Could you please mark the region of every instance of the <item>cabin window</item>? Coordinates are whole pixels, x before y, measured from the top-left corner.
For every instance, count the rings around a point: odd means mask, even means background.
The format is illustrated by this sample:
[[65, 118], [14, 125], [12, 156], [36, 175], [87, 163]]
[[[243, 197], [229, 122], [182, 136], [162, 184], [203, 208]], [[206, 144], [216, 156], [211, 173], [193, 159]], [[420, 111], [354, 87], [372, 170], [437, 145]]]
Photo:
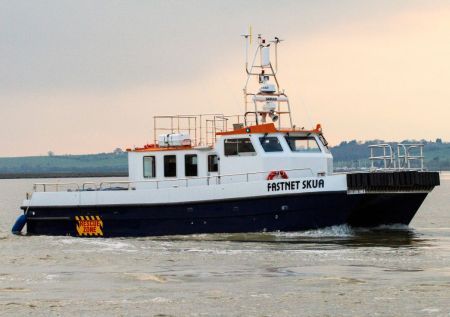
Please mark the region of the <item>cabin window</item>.
[[218, 172], [218, 156], [216, 155], [208, 155], [208, 172]]
[[164, 177], [176, 177], [176, 156], [174, 155], [168, 155], [164, 156]]
[[143, 174], [144, 178], [154, 178], [156, 177], [155, 162], [155, 157], [153, 156], [146, 156], [144, 157], [143, 158]]
[[260, 137], [259, 139], [262, 146], [265, 152], [281, 152], [284, 150], [283, 149], [278, 138], [276, 137]]
[[185, 155], [185, 176], [198, 176], [198, 166], [197, 155], [193, 154], [191, 155]]
[[250, 138], [241, 138], [237, 139], [226, 139], [224, 140], [224, 144], [225, 156], [249, 155], [255, 155], [255, 150], [251, 142]]
[[314, 153], [321, 152], [320, 148], [315, 138], [311, 136], [288, 136], [287, 135], [286, 140], [290, 148], [293, 152], [299, 152]]

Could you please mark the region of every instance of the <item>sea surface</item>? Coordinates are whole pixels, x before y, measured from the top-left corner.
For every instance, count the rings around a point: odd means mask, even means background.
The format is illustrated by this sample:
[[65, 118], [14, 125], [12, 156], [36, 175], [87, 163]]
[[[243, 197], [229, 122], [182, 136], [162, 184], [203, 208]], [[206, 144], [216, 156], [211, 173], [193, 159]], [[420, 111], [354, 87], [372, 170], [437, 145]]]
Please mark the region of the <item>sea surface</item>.
[[[441, 185], [430, 194], [409, 227], [401, 226], [380, 227], [369, 230], [341, 226], [312, 231], [289, 233], [227, 234], [144, 238], [91, 239], [87, 238], [32, 236], [14, 236], [9, 231], [19, 213], [19, 207], [26, 191], [31, 191], [32, 183], [46, 180], [0, 180], [0, 316], [346, 316], [450, 316], [450, 174], [441, 174]], [[73, 180], [66, 181], [99, 181], [99, 179]]]

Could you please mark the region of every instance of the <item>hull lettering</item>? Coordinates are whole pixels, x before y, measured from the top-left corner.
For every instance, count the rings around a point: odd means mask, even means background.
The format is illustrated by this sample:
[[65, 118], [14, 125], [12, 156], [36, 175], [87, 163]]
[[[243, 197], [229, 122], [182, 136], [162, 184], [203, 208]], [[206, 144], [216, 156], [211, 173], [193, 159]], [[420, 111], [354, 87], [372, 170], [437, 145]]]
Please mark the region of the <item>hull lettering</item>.
[[309, 189], [324, 188], [324, 179], [311, 179], [313, 180], [293, 181], [289, 181], [271, 182], [267, 183], [267, 191], [271, 192], [276, 191], [274, 192], [281, 191], [287, 191], [298, 190], [303, 189], [301, 190]]

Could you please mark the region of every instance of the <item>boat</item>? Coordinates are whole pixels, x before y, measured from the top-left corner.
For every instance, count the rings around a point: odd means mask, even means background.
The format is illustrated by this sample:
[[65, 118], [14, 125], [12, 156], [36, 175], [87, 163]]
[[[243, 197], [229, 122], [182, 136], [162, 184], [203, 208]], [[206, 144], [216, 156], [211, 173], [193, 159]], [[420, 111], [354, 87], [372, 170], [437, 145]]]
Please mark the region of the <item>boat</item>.
[[155, 116], [153, 122], [153, 143], [128, 149], [129, 180], [94, 183], [36, 183], [21, 205], [21, 214], [12, 229], [14, 234], [75, 236], [82, 237], [109, 237], [179, 235], [211, 233], [287, 232], [321, 228], [345, 224], [355, 227], [374, 227], [391, 224], [408, 225], [426, 197], [440, 181], [438, 172], [426, 171], [423, 165], [423, 144], [378, 144], [370, 148], [372, 165], [369, 170], [334, 173], [333, 158], [320, 124], [308, 129], [294, 125], [288, 95], [281, 89], [277, 75], [278, 70], [277, 51], [281, 41], [278, 37], [268, 41], [260, 35], [252, 46], [250, 34], [244, 34], [246, 53], [253, 46], [256, 54], [245, 62], [247, 80], [243, 90], [245, 112], [240, 115], [226, 115], [219, 113], [192, 115]]

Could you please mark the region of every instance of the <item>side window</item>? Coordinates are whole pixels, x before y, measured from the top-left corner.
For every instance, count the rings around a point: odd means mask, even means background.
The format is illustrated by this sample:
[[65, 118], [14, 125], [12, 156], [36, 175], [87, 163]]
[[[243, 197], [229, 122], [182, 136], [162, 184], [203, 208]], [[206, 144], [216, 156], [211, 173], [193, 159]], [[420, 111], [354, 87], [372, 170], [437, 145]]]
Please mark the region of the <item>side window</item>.
[[218, 172], [218, 159], [217, 155], [208, 155], [208, 172]]
[[144, 157], [143, 158], [143, 177], [146, 178], [155, 178], [156, 176], [155, 161], [155, 157], [153, 156], [146, 156]]
[[224, 148], [225, 156], [249, 155], [255, 155], [255, 151], [250, 139], [248, 138], [242, 138], [238, 139], [225, 139], [224, 142]]
[[311, 136], [299, 137], [294, 136], [292, 137], [288, 136], [290, 137], [286, 137], [286, 140], [290, 148], [293, 152], [299, 152], [314, 153], [321, 152], [320, 148], [315, 138]]
[[174, 155], [168, 155], [164, 156], [164, 177], [176, 177], [176, 156]]
[[262, 146], [265, 152], [282, 152], [283, 150], [278, 138], [276, 137], [260, 137], [259, 139]]
[[198, 174], [198, 166], [197, 155], [185, 155], [185, 176], [197, 176]]

